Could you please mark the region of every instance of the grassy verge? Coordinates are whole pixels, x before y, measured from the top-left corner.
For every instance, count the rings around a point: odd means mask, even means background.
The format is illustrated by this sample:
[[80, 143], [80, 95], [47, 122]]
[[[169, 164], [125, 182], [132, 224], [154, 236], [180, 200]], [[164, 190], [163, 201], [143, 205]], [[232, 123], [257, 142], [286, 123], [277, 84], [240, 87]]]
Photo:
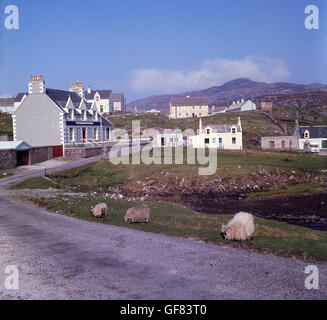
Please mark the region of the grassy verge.
[[[201, 165], [197, 163], [193, 165], [186, 164], [186, 151], [184, 148], [184, 165], [167, 164], [163, 164], [163, 159], [161, 154], [159, 157], [162, 164], [154, 165], [148, 165], [142, 164], [138, 165], [126, 164], [115, 165], [110, 162], [105, 160], [92, 164], [54, 174], [50, 177], [53, 182], [48, 181], [44, 181], [44, 178], [36, 178], [28, 180], [10, 188], [13, 189], [34, 189], [61, 188], [65, 186], [66, 188], [83, 187], [96, 190], [103, 188], [126, 184], [130, 181], [140, 179], [150, 179], [162, 176], [163, 172], [167, 172], [172, 176], [198, 176], [198, 170]], [[314, 155], [289, 153], [242, 152], [222, 151], [218, 153], [217, 159], [218, 169], [215, 175], [209, 176], [208, 179], [215, 179], [215, 177], [248, 175], [263, 169], [270, 171], [276, 170], [276, 169], [303, 173], [308, 172], [316, 174], [323, 174], [318, 171], [326, 168], [326, 158]]]
[[3, 178], [7, 178], [8, 177], [13, 176], [13, 173], [1, 173], [0, 171], [0, 179]]
[[[111, 200], [91, 195], [81, 197], [77, 197], [59, 196], [55, 198], [23, 198], [37, 205], [56, 212], [84, 220], [117, 226], [125, 227], [146, 232], [165, 234], [170, 236], [200, 240], [217, 245], [223, 245], [279, 255], [289, 257], [295, 257], [303, 259], [311, 259], [319, 261], [327, 261], [327, 233], [312, 230], [287, 224], [259, 218], [255, 218], [256, 229], [253, 241], [243, 242], [234, 242], [223, 240], [220, 236], [220, 228], [223, 223], [226, 223], [233, 217], [229, 215], [216, 215], [200, 214], [194, 211], [175, 204], [163, 202], [145, 202], [151, 209], [151, 223], [147, 224], [138, 224], [126, 225], [123, 219], [127, 209], [139, 203], [134, 202]], [[90, 207], [100, 202], [107, 202], [109, 209], [109, 216], [103, 220], [90, 217]]]
[[283, 194], [287, 194], [288, 195], [293, 194], [312, 193], [310, 194], [321, 193], [327, 193], [327, 191], [326, 187], [316, 183], [310, 183], [306, 184], [300, 184], [287, 186], [286, 188], [282, 189], [274, 189], [264, 192], [255, 192], [248, 194], [248, 197], [251, 198], [263, 197], [267, 196]]

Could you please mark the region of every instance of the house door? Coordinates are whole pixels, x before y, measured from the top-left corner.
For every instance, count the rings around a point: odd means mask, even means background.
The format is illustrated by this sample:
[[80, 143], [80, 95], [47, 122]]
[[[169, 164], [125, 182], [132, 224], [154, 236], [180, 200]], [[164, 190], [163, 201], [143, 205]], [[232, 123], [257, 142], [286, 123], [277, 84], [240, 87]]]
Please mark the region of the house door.
[[86, 128], [83, 128], [82, 131], [83, 142], [86, 142], [87, 138], [87, 135]]
[[63, 157], [63, 146], [53, 146], [53, 158]]
[[163, 137], [161, 137], [161, 146], [165, 146], [165, 138]]

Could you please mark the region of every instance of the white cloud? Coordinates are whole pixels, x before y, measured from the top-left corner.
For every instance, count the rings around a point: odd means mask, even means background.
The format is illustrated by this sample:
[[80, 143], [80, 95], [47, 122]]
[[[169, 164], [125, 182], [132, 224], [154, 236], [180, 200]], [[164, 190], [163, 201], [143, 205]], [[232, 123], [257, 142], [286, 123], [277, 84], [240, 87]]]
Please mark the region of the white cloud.
[[181, 91], [203, 89], [222, 84], [228, 81], [238, 78], [245, 77], [255, 81], [272, 82], [281, 81], [286, 79], [291, 75], [288, 66], [280, 59], [264, 57], [248, 56], [240, 60], [234, 60], [219, 58], [204, 61], [199, 69], [187, 72], [176, 70], [146, 69], [139, 69], [132, 71], [129, 75], [129, 86], [132, 91], [137, 92], [154, 92], [171, 93]]

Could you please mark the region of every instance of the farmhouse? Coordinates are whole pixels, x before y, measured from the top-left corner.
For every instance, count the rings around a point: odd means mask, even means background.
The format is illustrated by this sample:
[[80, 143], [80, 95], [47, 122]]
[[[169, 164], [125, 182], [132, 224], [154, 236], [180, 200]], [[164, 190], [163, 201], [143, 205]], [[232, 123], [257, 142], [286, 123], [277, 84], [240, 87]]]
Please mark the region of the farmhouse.
[[199, 97], [192, 97], [189, 96], [185, 97], [172, 98], [170, 101], [170, 118], [173, 119], [191, 118], [198, 117], [207, 117], [209, 114], [209, 104], [207, 98]]
[[151, 134], [153, 138], [152, 143], [153, 147], [182, 147], [184, 142], [183, 139], [183, 132], [177, 129], [176, 130], [159, 128], [153, 128], [155, 129], [151, 129]]
[[318, 145], [319, 150], [320, 149], [327, 149], [327, 126], [299, 126], [297, 125], [295, 129], [294, 135], [298, 138], [299, 148], [300, 150], [304, 150], [304, 144], [307, 143]]
[[193, 148], [209, 148], [222, 149], [239, 150], [243, 148], [242, 131], [241, 119], [239, 118], [237, 124], [231, 125], [211, 125], [203, 126], [201, 118], [199, 122], [199, 127], [198, 134], [194, 136], [188, 137], [188, 147]]
[[0, 113], [12, 114], [14, 111], [14, 98], [0, 98]]
[[261, 149], [264, 150], [293, 151], [297, 151], [299, 148], [298, 142], [298, 138], [294, 135], [292, 136], [272, 136], [262, 137], [261, 140]]
[[112, 95], [113, 99], [113, 113], [125, 113], [126, 111], [126, 103], [124, 95], [121, 93], [114, 94]]
[[65, 146], [72, 144], [87, 144], [91, 142], [103, 141], [107, 141], [113, 138], [113, 125], [98, 113], [95, 102], [89, 103], [82, 97], [73, 91], [66, 91], [47, 88], [43, 76], [31, 76], [29, 83], [29, 93], [18, 108], [13, 115], [13, 121], [14, 141], [22, 140], [34, 147], [49, 146], [53, 147], [53, 157], [63, 156]]
[[256, 110], [256, 105], [250, 100], [245, 101], [243, 98], [241, 101], [233, 101], [232, 105], [229, 106], [228, 111], [231, 112], [240, 112]]
[[94, 103], [96, 107], [98, 112], [102, 114], [106, 114], [108, 115], [113, 113], [114, 109], [114, 100], [112, 90], [92, 90], [90, 86], [89, 85], [87, 91], [84, 91], [84, 88], [82, 83], [78, 82], [76, 83], [72, 83], [70, 89], [70, 91], [76, 92], [81, 98], [85, 98], [85, 100], [89, 103], [93, 104]]

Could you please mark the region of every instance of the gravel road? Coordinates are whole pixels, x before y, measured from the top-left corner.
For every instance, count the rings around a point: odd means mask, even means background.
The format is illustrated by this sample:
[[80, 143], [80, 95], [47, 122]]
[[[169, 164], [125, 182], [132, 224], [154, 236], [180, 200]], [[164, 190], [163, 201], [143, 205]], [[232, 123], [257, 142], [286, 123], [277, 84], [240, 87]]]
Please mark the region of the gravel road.
[[[320, 290], [307, 290], [303, 284], [307, 275], [303, 272], [308, 264], [300, 261], [216, 246], [194, 241], [146, 233], [123, 228], [84, 221], [53, 213], [9, 198], [0, 190], [0, 299], [142, 299], [146, 300], [159, 299], [315, 299], [327, 299], [327, 264], [318, 264], [320, 285]], [[18, 291], [11, 291], [4, 288], [5, 275], [4, 270], [7, 265], [17, 265], [20, 271], [20, 286]], [[18, 175], [0, 182], [3, 187], [19, 180]]]

